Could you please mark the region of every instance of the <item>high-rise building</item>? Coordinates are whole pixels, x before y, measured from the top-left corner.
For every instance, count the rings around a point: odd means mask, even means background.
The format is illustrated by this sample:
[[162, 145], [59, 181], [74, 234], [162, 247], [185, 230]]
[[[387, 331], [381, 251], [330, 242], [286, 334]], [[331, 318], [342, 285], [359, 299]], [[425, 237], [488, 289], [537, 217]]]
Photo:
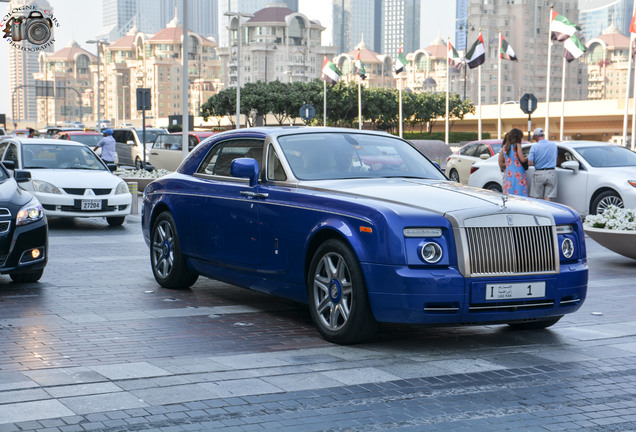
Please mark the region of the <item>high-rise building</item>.
[[468, 10], [469, 0], [456, 0], [456, 11], [455, 34], [455, 48], [462, 51], [466, 50], [467, 45], [468, 25]]
[[[37, 121], [36, 82], [34, 75], [39, 72], [38, 56], [43, 52], [53, 52], [53, 46], [34, 51], [30, 49], [34, 46], [26, 41], [13, 42], [18, 46], [9, 46], [9, 61], [10, 89], [12, 101], [12, 109], [11, 116], [14, 122], [20, 120]], [[42, 10], [53, 11], [48, 0], [13, 0], [9, 4], [8, 10], [27, 5], [35, 5]]]
[[383, 0], [383, 4], [380, 30], [383, 36], [382, 47], [382, 53], [390, 56], [396, 59], [401, 46], [404, 53], [412, 52], [420, 48], [420, 14], [421, 0]]
[[579, 23], [582, 29], [581, 32], [586, 40], [590, 40], [602, 34], [610, 25], [614, 24], [619, 32], [625, 34], [629, 34], [629, 27], [631, 22], [634, 3], [634, 0], [579, 0], [579, 6], [580, 12], [579, 19]]
[[[188, 26], [190, 30], [198, 34], [218, 40], [218, 0], [188, 0]], [[183, 20], [183, 0], [162, 0], [161, 11], [161, 22], [164, 27], [174, 16], [175, 6], [177, 9], [177, 15], [182, 22]]]
[[587, 51], [585, 58], [588, 70], [588, 99], [596, 100], [609, 99], [624, 99], [627, 89], [627, 85], [633, 81], [633, 72], [628, 80], [628, 74], [630, 70], [628, 67], [630, 38], [621, 32], [616, 25], [612, 24], [600, 34], [586, 43]]
[[160, 30], [166, 24], [161, 22], [161, 7], [158, 7], [157, 0], [103, 0], [102, 4], [103, 14], [102, 18], [103, 22], [103, 28], [100, 33], [100, 37], [109, 40], [116, 40], [122, 37], [134, 26], [144, 33], [154, 33]]
[[[481, 67], [481, 103], [486, 104], [496, 104], [498, 100], [498, 52], [499, 30], [518, 56], [518, 62], [502, 61], [502, 82], [501, 87], [502, 101], [517, 101], [526, 93], [533, 93], [541, 103], [546, 101], [549, 32], [550, 20], [550, 6], [554, 6], [554, 11], [566, 17], [575, 24], [579, 21], [578, 0], [518, 0], [506, 2], [498, 2], [479, 0], [470, 0], [468, 14], [468, 46], [470, 47], [477, 38], [481, 27], [486, 53], [486, 61]], [[584, 58], [570, 63], [566, 63], [567, 78], [565, 92], [565, 100], [587, 100], [587, 69]], [[561, 99], [561, 80], [563, 69], [564, 46], [562, 42], [554, 42], [551, 50], [550, 89], [550, 101], [557, 101]], [[467, 70], [468, 97], [477, 104], [478, 90], [478, 69]]]

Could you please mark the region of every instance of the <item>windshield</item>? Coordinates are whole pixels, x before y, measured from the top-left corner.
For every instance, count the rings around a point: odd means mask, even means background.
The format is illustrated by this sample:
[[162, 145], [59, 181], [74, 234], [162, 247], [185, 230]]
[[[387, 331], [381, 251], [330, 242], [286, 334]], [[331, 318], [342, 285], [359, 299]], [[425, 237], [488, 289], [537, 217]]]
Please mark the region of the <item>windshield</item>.
[[609, 167], [636, 166], [636, 153], [626, 148], [617, 146], [607, 145], [605, 146], [583, 147], [575, 147], [575, 149], [591, 166], [600, 168]]
[[402, 177], [421, 178], [442, 180], [446, 179], [433, 164], [407, 142], [388, 135], [384, 136], [367, 134], [333, 132], [335, 133], [317, 133], [283, 136], [278, 139], [284, 154], [296, 178], [300, 180], [320, 180], [354, 178], [379, 178]]
[[69, 136], [72, 141], [79, 142], [93, 149], [102, 138], [102, 136], [100, 135], [71, 135]]
[[50, 144], [24, 144], [22, 147], [22, 165], [24, 169], [75, 169], [98, 170], [106, 170], [105, 166], [92, 150], [85, 146], [60, 145]]
[[[154, 143], [155, 140], [158, 135], [164, 135], [168, 133], [165, 130], [161, 129], [146, 129], [145, 136], [145, 142], [148, 143]], [[137, 136], [138, 136], [140, 141], [143, 142], [143, 129], [136, 129]]]

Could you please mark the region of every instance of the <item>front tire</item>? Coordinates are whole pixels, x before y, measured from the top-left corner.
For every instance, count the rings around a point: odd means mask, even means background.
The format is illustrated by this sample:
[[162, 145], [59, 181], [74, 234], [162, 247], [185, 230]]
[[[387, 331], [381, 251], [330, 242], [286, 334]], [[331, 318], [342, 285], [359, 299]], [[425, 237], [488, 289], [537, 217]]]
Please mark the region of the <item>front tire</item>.
[[611, 205], [613, 205], [620, 208], [624, 208], [624, 204], [622, 199], [618, 193], [611, 191], [606, 191], [599, 194], [594, 200], [591, 207], [591, 214], [601, 214]]
[[107, 217], [106, 219], [109, 226], [115, 227], [120, 226], [124, 223], [125, 219], [125, 217]]
[[539, 330], [547, 328], [557, 323], [563, 316], [559, 316], [557, 317], [547, 318], [524, 322], [508, 323], [509, 326], [517, 330]]
[[198, 275], [190, 270], [180, 249], [180, 245], [174, 220], [170, 212], [165, 211], [160, 214], [153, 223], [151, 231], [151, 245], [150, 250], [152, 271], [156, 280], [162, 287], [172, 289], [186, 289], [193, 285], [198, 278]]
[[9, 275], [12, 280], [17, 283], [23, 283], [36, 282], [42, 277], [44, 269], [21, 273], [10, 273]]
[[353, 344], [363, 342], [372, 338], [376, 335], [379, 325], [373, 316], [369, 303], [362, 271], [355, 255], [351, 249], [341, 241], [333, 239], [327, 241], [320, 246], [312, 258], [307, 281], [309, 306], [312, 318], [322, 336], [328, 341], [340, 344]]
[[135, 167], [137, 170], [141, 170], [143, 169], [143, 165], [142, 161], [138, 156], [135, 160]]
[[483, 188], [485, 189], [497, 192], [502, 192], [502, 188], [499, 184], [495, 183], [489, 183]]

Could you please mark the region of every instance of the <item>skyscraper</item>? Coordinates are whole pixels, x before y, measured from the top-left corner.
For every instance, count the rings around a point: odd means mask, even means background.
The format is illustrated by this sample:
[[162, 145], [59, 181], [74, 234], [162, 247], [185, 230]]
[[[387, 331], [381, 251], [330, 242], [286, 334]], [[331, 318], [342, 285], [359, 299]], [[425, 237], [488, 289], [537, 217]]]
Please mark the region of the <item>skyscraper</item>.
[[420, 14], [421, 0], [383, 0], [383, 4], [382, 23], [380, 29], [383, 35], [382, 48], [382, 53], [390, 56], [396, 59], [400, 46], [406, 54], [420, 48], [419, 34], [420, 28]]
[[579, 19], [579, 23], [582, 29], [581, 32], [586, 41], [601, 35], [611, 24], [614, 24], [621, 33], [625, 34], [629, 34], [629, 28], [634, 4], [634, 0], [579, 0], [579, 6], [580, 12]]
[[161, 7], [157, 7], [157, 0], [103, 0], [102, 6], [103, 12], [103, 27], [100, 33], [100, 37], [110, 40], [115, 40], [122, 37], [135, 25], [140, 32], [151, 34], [155, 33], [164, 27], [166, 23], [161, 23]]
[[468, 28], [468, 10], [469, 0], [456, 0], [456, 12], [455, 35], [455, 48], [459, 50], [466, 51]]

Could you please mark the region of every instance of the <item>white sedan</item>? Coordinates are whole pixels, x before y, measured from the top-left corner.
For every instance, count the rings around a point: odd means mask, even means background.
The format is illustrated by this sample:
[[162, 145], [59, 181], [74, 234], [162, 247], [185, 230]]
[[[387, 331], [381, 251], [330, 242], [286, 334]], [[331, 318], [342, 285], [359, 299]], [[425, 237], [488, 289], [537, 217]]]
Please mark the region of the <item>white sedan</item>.
[[35, 195], [42, 205], [47, 216], [74, 217], [105, 217], [109, 225], [118, 226], [124, 223], [126, 217], [131, 211], [132, 196], [126, 183], [110, 171], [116, 169], [115, 165], [108, 166], [90, 149], [83, 144], [74, 142], [54, 139], [38, 139], [17, 137], [4, 140], [0, 144], [0, 158], [6, 168], [26, 170], [31, 173], [31, 181], [20, 183], [21, 187]]
[[[628, 149], [605, 142], [566, 141], [557, 143], [558, 157], [556, 170], [558, 179], [557, 194], [555, 201], [572, 207], [582, 216], [601, 213], [610, 205], [626, 208], [636, 208], [636, 154]], [[498, 163], [497, 155], [486, 160], [474, 163], [467, 185], [498, 191], [502, 191], [502, 176]], [[534, 167], [528, 169], [528, 180], [530, 188]], [[522, 147], [526, 155], [529, 151], [531, 143]]]

